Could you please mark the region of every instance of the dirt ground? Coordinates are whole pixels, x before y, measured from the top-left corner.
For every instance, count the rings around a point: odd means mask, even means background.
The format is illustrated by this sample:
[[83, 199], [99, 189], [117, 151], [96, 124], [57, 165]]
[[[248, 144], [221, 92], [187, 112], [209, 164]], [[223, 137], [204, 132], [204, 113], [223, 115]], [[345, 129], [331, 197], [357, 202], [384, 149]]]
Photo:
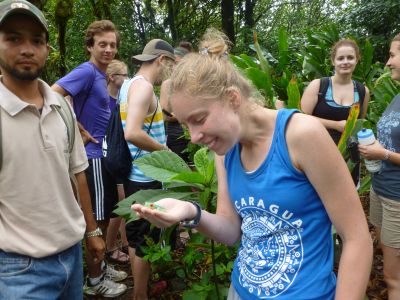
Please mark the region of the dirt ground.
[[[368, 300], [387, 300], [387, 290], [383, 278], [383, 259], [381, 250], [379, 249], [377, 239], [373, 228], [370, 224], [370, 230], [374, 243], [374, 261], [367, 290]], [[152, 300], [173, 300], [182, 299], [182, 293], [185, 288], [185, 286], [181, 279], [177, 278], [167, 280], [167, 289], [160, 294], [150, 298]], [[117, 265], [116, 268], [128, 272], [129, 275], [127, 279], [122, 282], [128, 286], [127, 292], [120, 296], [113, 299], [122, 300], [133, 300], [133, 280], [129, 265]], [[369, 203], [368, 195], [361, 198], [364, 209], [367, 215]], [[102, 297], [86, 297], [85, 300], [106, 299]]]

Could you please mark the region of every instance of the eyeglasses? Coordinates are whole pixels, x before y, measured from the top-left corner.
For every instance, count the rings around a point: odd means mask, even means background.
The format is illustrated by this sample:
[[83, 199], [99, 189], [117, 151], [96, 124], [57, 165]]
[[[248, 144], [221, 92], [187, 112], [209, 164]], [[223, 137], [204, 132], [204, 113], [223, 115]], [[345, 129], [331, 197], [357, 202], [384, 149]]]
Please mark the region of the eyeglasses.
[[113, 74], [111, 75], [118, 76], [128, 77], [128, 74], [123, 74], [115, 73], [117, 74]]

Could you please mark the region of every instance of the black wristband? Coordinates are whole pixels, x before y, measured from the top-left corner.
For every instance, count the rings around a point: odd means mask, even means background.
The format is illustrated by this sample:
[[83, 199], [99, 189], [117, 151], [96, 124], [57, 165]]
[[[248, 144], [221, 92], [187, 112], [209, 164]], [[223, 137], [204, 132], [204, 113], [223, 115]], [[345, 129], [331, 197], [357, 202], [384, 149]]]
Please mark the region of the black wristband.
[[201, 218], [201, 210], [202, 210], [200, 206], [197, 202], [193, 201], [187, 201], [190, 202], [196, 207], [196, 215], [193, 219], [189, 220], [184, 220], [180, 222], [180, 224], [182, 227], [189, 228], [194, 228], [198, 226]]

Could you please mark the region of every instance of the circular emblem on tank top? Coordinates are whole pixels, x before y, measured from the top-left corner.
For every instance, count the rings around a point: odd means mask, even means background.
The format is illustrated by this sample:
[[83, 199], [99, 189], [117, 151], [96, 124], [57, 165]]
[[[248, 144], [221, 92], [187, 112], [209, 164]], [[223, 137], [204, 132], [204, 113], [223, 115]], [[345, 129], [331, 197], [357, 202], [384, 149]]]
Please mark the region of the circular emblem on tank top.
[[245, 209], [240, 212], [245, 216], [242, 223], [242, 244], [239, 250], [237, 263], [239, 270], [239, 280], [242, 287], [248, 290], [251, 294], [256, 295], [260, 298], [273, 298], [279, 295], [289, 288], [295, 279], [300, 268], [303, 258], [303, 247], [299, 229], [283, 217], [264, 210], [258, 209], [254, 210], [254, 206], [252, 211], [246, 214]]

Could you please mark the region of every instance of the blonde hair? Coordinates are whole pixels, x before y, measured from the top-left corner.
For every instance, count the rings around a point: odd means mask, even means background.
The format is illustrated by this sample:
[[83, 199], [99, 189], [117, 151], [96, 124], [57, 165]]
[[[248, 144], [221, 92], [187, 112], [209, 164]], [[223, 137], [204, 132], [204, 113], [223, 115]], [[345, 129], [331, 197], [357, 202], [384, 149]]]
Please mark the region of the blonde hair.
[[110, 76], [121, 72], [122, 68], [123, 69], [127, 70], [128, 69], [126, 64], [119, 60], [115, 59], [111, 61], [111, 62], [108, 66], [106, 72], [107, 80], [107, 84], [110, 80]]
[[204, 35], [200, 44], [200, 53], [191, 53], [187, 55], [176, 65], [172, 74], [169, 95], [170, 97], [177, 92], [183, 92], [192, 96], [198, 96], [204, 99], [225, 99], [226, 94], [231, 87], [237, 88], [244, 99], [251, 99], [262, 105], [263, 101], [257, 91], [248, 80], [244, 78], [228, 59], [227, 54], [230, 42], [226, 35], [214, 29], [208, 29]]

